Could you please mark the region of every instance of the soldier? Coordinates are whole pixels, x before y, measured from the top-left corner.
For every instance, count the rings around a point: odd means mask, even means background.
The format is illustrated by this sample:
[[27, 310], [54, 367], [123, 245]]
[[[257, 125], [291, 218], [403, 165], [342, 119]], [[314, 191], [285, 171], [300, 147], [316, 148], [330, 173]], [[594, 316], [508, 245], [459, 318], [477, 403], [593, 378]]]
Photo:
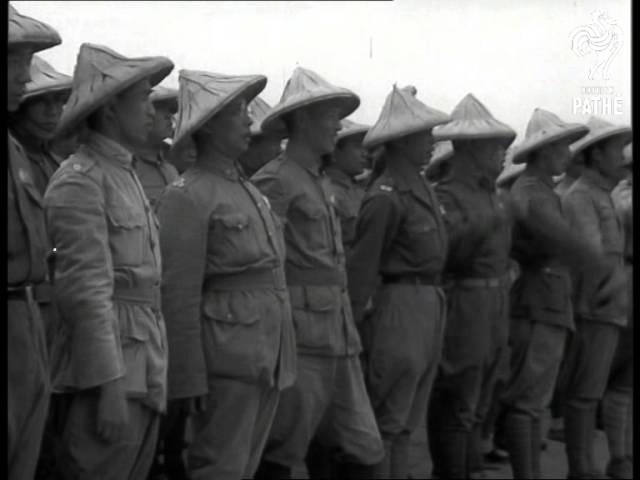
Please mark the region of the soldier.
[[142, 479], [146, 477], [153, 458], [161, 412], [165, 411], [167, 354], [164, 322], [159, 307], [161, 265], [157, 222], [132, 166], [132, 149], [147, 137], [153, 121], [153, 107], [149, 99], [151, 89], [171, 72], [174, 63], [164, 57], [127, 58], [106, 47], [86, 43], [81, 45], [74, 73], [72, 92], [57, 130], [63, 136], [85, 120], [89, 130], [81, 146], [53, 175], [45, 196], [48, 233], [57, 250], [55, 293], [63, 324], [54, 342], [53, 356], [59, 363], [53, 374], [55, 390], [70, 392], [72, 398], [63, 430], [60, 463], [65, 478]]
[[[527, 163], [526, 167], [511, 189], [511, 196], [516, 205], [516, 221], [513, 227], [512, 244], [512, 255], [523, 271], [511, 290], [511, 320], [509, 338], [511, 350], [511, 372], [502, 399], [504, 410], [503, 429], [515, 478], [540, 478], [540, 418], [551, 399], [568, 332], [574, 328], [571, 300], [571, 282], [568, 267], [587, 269], [594, 272], [611, 271], [588, 241], [573, 232], [563, 214], [559, 197], [554, 193], [552, 176], [563, 172], [569, 159], [569, 144], [587, 134], [588, 130], [584, 125], [565, 123], [552, 113], [538, 108], [534, 110], [527, 127], [525, 140], [513, 150], [513, 164]], [[601, 298], [606, 299], [617, 286], [611, 282], [607, 273], [607, 286], [601, 293]]]
[[62, 109], [70, 94], [72, 78], [57, 71], [49, 64], [38, 56], [34, 56], [31, 65], [31, 80], [26, 86], [25, 93], [22, 98], [19, 110], [12, 116], [10, 128], [15, 137], [25, 149], [31, 162], [35, 184], [40, 194], [44, 195], [45, 190], [51, 176], [59, 166], [59, 161], [50, 151], [49, 144], [62, 114]]
[[285, 132], [281, 131], [274, 134], [266, 134], [262, 131], [261, 126], [262, 121], [272, 108], [260, 97], [256, 97], [248, 106], [249, 115], [252, 121], [250, 129], [251, 131], [251, 138], [249, 147], [239, 158], [239, 162], [246, 177], [250, 178], [261, 168], [267, 163], [278, 156], [281, 151], [280, 144]]
[[[603, 256], [613, 269], [618, 288], [607, 302], [599, 302], [602, 276], [580, 272], [575, 273], [574, 301], [576, 317], [576, 328], [567, 348], [567, 381], [565, 397], [565, 438], [570, 478], [591, 478], [594, 473], [591, 443], [595, 430], [596, 412], [598, 404], [603, 398], [621, 330], [627, 323], [627, 297], [624, 252], [625, 235], [622, 224], [617, 217], [611, 193], [614, 188], [626, 175], [623, 152], [623, 147], [631, 141], [631, 127], [614, 125], [593, 116], [587, 123], [589, 134], [572, 145], [573, 154], [584, 152], [584, 171], [563, 196], [563, 205], [572, 229], [585, 238], [599, 254]], [[610, 465], [615, 474], [623, 473], [624, 468], [617, 469], [620, 458]], [[623, 390], [631, 389], [630, 376]]]
[[279, 224], [267, 201], [239, 170], [237, 159], [249, 147], [251, 122], [247, 113], [247, 105], [267, 84], [264, 76], [230, 76], [182, 69], [180, 73], [180, 112], [174, 140], [176, 146], [192, 135], [197, 149], [197, 162], [165, 191], [158, 204], [164, 269], [163, 308], [167, 321], [170, 356], [169, 381], [169, 398], [192, 404], [194, 437], [188, 453], [189, 478], [194, 480], [251, 478], [255, 473], [282, 390], [293, 384], [295, 377], [295, 336], [291, 319], [291, 307], [284, 277], [284, 242]]
[[610, 478], [632, 478], [633, 466], [633, 448], [632, 444], [633, 430], [633, 407], [632, 403], [633, 387], [633, 344], [634, 340], [633, 325], [633, 224], [631, 143], [624, 150], [625, 166], [628, 170], [626, 178], [620, 181], [612, 193], [612, 199], [625, 234], [625, 267], [627, 278], [628, 305], [627, 314], [628, 322], [621, 332], [601, 407], [602, 425], [607, 437], [610, 455], [606, 473]]
[[[71, 77], [60, 73], [38, 56], [34, 56], [31, 65], [31, 80], [27, 85], [18, 111], [10, 117], [11, 131], [24, 149], [30, 161], [34, 182], [39, 194], [43, 197], [47, 185], [51, 176], [59, 166], [59, 161], [50, 150], [50, 143], [61, 116], [63, 107], [71, 92]], [[58, 395], [50, 397], [49, 414], [43, 437], [39, 462], [35, 477], [49, 479], [55, 474], [55, 447], [58, 442], [55, 429], [57, 415]], [[42, 306], [41, 313], [44, 324], [47, 349], [51, 348], [53, 336], [59, 325], [53, 302]]]
[[361, 464], [370, 465], [379, 461], [383, 454], [381, 440], [366, 392], [359, 357], [361, 344], [353, 319], [346, 284], [345, 262], [341, 233], [329, 180], [321, 169], [322, 157], [333, 152], [340, 121], [358, 107], [359, 99], [353, 92], [330, 84], [314, 72], [298, 66], [287, 83], [280, 102], [262, 122], [263, 132], [274, 131], [283, 121], [287, 126], [288, 140], [284, 153], [263, 167], [253, 178], [254, 183], [269, 199], [274, 210], [285, 222], [286, 258], [286, 276], [291, 299], [298, 351], [298, 377], [293, 387], [283, 392], [266, 448], [258, 478], [291, 478], [291, 469], [303, 463], [311, 440], [316, 434], [324, 447], [338, 450], [342, 470], [335, 475], [346, 478], [366, 470]]
[[173, 130], [172, 115], [176, 113], [178, 108], [178, 90], [157, 86], [152, 91], [150, 97], [155, 112], [152, 127], [148, 137], [145, 141], [136, 147], [134, 154], [134, 167], [148, 199], [152, 207], [153, 207], [166, 186], [180, 177], [175, 167], [165, 159], [167, 146], [164, 140], [173, 136]]
[[[377, 122], [367, 133], [364, 140], [365, 147], [372, 148], [383, 145], [385, 150], [380, 159], [385, 164], [381, 174], [370, 187], [363, 201], [356, 227], [356, 238], [349, 261], [349, 284], [354, 314], [363, 339], [367, 386], [384, 444], [385, 457], [375, 468], [376, 478], [408, 478], [408, 449], [410, 437], [424, 417], [432, 384], [440, 357], [445, 318], [444, 294], [440, 286], [440, 276], [445, 260], [447, 240], [439, 203], [432, 189], [420, 174], [420, 169], [430, 156], [433, 143], [430, 129], [449, 120], [448, 115], [427, 106], [405, 89], [398, 89], [395, 85], [386, 100]], [[365, 318], [365, 307], [370, 300], [374, 310]], [[378, 275], [383, 284], [377, 289]]]
[[[15, 480], [34, 478], [48, 408], [50, 391], [49, 364], [41, 309], [51, 300], [51, 289], [47, 272], [47, 255], [49, 251], [41, 193], [37, 190], [33, 168], [25, 148], [8, 132], [8, 249], [7, 331], [8, 347], [8, 479]], [[9, 4], [8, 33], [7, 102], [9, 115], [18, 110], [27, 84], [31, 80], [30, 70], [33, 54], [60, 44], [62, 39], [52, 27], [35, 19], [21, 15]]]
[[434, 139], [452, 141], [454, 151], [449, 159], [450, 173], [439, 181], [435, 189], [443, 209], [449, 244], [444, 282], [447, 299], [447, 320], [441, 364], [434, 384], [429, 415], [429, 430], [433, 454], [434, 469], [440, 478], [478, 478], [482, 469], [481, 443], [482, 426], [489, 408], [502, 356], [506, 348], [508, 333], [508, 296], [513, 277], [509, 258], [510, 246], [510, 217], [506, 202], [498, 201], [495, 185], [507, 149], [517, 134], [512, 128], [494, 118], [484, 105], [473, 94], [467, 94], [451, 112], [452, 122], [433, 128]]
[[355, 240], [355, 223], [364, 193], [364, 189], [355, 183], [355, 177], [363, 173], [365, 168], [366, 152], [362, 145], [362, 141], [369, 127], [344, 119], [341, 123], [341, 128], [337, 136], [337, 143], [330, 162], [326, 170], [327, 176], [331, 179], [335, 194], [336, 206], [337, 213], [340, 219], [343, 242], [346, 253]]

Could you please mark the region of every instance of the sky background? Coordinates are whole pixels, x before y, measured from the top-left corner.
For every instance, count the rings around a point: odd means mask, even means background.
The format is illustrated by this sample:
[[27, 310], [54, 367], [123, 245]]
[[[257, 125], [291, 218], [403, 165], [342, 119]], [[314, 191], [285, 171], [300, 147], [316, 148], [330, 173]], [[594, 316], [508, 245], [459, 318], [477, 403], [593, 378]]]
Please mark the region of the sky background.
[[[615, 123], [631, 123], [631, 0], [531, 0], [520, 2], [509, 0], [397, 0], [391, 1], [328, 2], [300, 1], [257, 2], [85, 1], [64, 2], [46, 1], [12, 1], [19, 12], [49, 23], [60, 32], [64, 43], [40, 54], [61, 72], [72, 74], [79, 48], [82, 42], [103, 44], [126, 56], [167, 55], [177, 66], [162, 85], [178, 88], [178, 71], [183, 68], [230, 74], [264, 74], [269, 82], [261, 95], [271, 106], [279, 101], [285, 83], [297, 64], [315, 71], [330, 82], [354, 90], [361, 98], [361, 107], [349, 118], [364, 123], [373, 124], [392, 85], [416, 85], [420, 101], [449, 113], [469, 91], [478, 97], [496, 118], [513, 126], [521, 139], [534, 108], [541, 107], [557, 113], [563, 120], [585, 122], [590, 115], [583, 113], [584, 103], [593, 104], [584, 88], [605, 87], [605, 95], [597, 95], [601, 101], [618, 101], [618, 111], [599, 115]], [[597, 64], [597, 55], [609, 55], [609, 51], [578, 56], [572, 49], [572, 35], [583, 26], [594, 24], [597, 10], [610, 15], [622, 46], [611, 59], [608, 79], [588, 77], [589, 68]]]

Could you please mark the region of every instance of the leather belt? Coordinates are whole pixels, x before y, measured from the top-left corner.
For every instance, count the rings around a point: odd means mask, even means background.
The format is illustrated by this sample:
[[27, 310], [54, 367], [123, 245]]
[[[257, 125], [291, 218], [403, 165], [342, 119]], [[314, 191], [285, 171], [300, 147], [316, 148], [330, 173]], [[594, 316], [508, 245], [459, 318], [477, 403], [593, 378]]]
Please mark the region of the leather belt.
[[216, 275], [206, 279], [204, 291], [220, 291], [243, 290], [259, 288], [276, 288], [285, 289], [284, 272], [278, 274], [278, 270], [261, 270], [257, 271], [248, 271], [235, 274], [221, 275]]
[[29, 302], [46, 303], [50, 303], [53, 295], [51, 284], [44, 282], [37, 284], [29, 284], [15, 287], [9, 286], [7, 291], [9, 299], [18, 299], [25, 300]]
[[302, 269], [297, 268], [291, 265], [287, 265], [285, 270], [286, 274], [286, 281], [288, 285], [297, 286], [335, 286], [346, 287], [346, 274], [342, 271], [338, 269], [326, 268]]
[[415, 274], [402, 274], [398, 275], [382, 275], [382, 284], [403, 284], [414, 285], [437, 286], [441, 286], [441, 280], [440, 276], [434, 276]]

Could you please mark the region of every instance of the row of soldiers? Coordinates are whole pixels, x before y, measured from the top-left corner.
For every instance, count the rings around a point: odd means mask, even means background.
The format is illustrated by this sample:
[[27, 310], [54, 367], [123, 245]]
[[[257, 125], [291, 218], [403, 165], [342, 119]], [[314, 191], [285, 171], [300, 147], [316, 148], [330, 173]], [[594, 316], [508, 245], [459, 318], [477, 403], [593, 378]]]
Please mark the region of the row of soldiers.
[[[167, 57], [128, 58], [104, 46], [82, 43], [72, 79], [32, 54], [62, 43], [56, 30], [9, 7], [8, 102], [10, 115], [8, 217], [9, 479], [33, 479], [39, 455], [44, 478], [132, 479], [167, 478], [289, 478], [305, 461], [311, 478], [408, 478], [410, 437], [422, 425], [427, 427], [435, 477], [476, 478], [482, 474], [481, 433], [492, 406], [499, 405], [501, 434], [516, 478], [540, 478], [541, 419], [555, 394], [563, 419], [570, 478], [595, 478], [591, 445], [599, 403], [612, 454], [607, 473], [619, 479], [630, 473], [632, 337], [628, 329], [632, 243], [624, 240], [631, 222], [630, 164], [622, 151], [631, 140], [631, 129], [594, 118], [585, 125], [565, 122], [547, 110], [535, 109], [522, 142], [511, 150], [500, 193], [495, 184], [516, 134], [470, 93], [448, 115], [421, 102], [415, 88], [394, 86], [372, 128], [345, 119], [361, 104], [358, 95], [298, 66], [272, 109], [258, 97], [268, 81], [263, 75], [229, 75], [181, 69], [178, 92], [159, 86], [175, 66]], [[582, 165], [582, 173], [561, 197], [552, 178], [566, 172], [569, 162]], [[368, 157], [373, 170], [364, 189], [360, 180]], [[191, 429], [185, 468], [182, 455], [187, 422]], [[432, 156], [435, 140], [444, 148]]]

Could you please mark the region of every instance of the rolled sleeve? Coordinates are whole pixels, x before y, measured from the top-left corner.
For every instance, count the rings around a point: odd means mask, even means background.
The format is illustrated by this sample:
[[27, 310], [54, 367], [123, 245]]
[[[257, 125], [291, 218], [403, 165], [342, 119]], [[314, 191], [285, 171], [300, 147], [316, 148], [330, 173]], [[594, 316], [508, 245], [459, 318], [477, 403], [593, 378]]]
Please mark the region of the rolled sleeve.
[[46, 222], [51, 241], [57, 250], [55, 292], [57, 302], [65, 320], [70, 325], [71, 351], [71, 373], [74, 386], [81, 389], [95, 387], [124, 376], [125, 370], [118, 330], [118, 322], [112, 299], [114, 282], [111, 253], [108, 242], [109, 237], [105, 214], [104, 198], [101, 188], [92, 178], [79, 174], [72, 174], [52, 182], [45, 196]]

